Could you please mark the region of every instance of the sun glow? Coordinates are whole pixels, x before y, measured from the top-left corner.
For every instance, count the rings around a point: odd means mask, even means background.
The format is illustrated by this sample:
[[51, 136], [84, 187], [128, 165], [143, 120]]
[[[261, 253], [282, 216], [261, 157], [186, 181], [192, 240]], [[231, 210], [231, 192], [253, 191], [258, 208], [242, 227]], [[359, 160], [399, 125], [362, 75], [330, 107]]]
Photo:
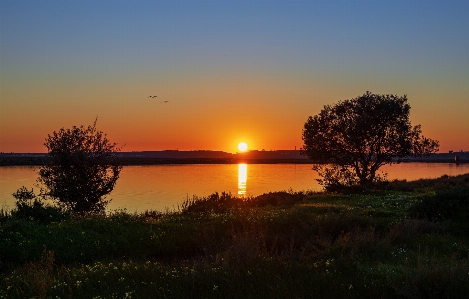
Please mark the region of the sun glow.
[[248, 145], [244, 142], [240, 142], [238, 145], [238, 150], [242, 152], [246, 151], [248, 147]]

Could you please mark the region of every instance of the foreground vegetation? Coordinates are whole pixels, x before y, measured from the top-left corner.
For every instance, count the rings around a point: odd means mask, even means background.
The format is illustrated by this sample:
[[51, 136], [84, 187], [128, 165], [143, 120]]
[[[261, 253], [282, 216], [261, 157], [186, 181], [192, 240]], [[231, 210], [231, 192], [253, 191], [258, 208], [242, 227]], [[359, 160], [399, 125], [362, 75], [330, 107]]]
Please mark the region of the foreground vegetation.
[[0, 297], [13, 298], [309, 298], [467, 298], [469, 288], [469, 174], [461, 176], [411, 182], [398, 181], [383, 185], [377, 190], [362, 194], [345, 194], [298, 192], [276, 192], [242, 200], [223, 193], [201, 198], [195, 197], [183, 204], [178, 212], [164, 213], [149, 211], [138, 215], [119, 211], [103, 214], [76, 215], [63, 213], [53, 207], [45, 207], [38, 204], [24, 205], [13, 211], [2, 211], [0, 231]]

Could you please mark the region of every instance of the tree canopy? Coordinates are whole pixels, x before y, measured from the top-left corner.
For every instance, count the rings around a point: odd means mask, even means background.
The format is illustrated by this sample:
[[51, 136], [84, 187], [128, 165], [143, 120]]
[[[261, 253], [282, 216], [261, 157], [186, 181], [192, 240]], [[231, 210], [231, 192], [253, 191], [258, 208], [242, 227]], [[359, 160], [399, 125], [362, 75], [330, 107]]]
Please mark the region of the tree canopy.
[[105, 134], [96, 129], [96, 119], [93, 126], [83, 127], [74, 126], [70, 129], [61, 129], [46, 138], [45, 146], [49, 149], [45, 165], [40, 168], [38, 182], [46, 186], [45, 195], [50, 197], [69, 210], [76, 212], [100, 212], [104, 210], [108, 202], [104, 197], [113, 190], [122, 168], [116, 158], [116, 153], [120, 150], [115, 143], [110, 143]]
[[438, 141], [426, 138], [421, 135], [421, 125], [412, 126], [409, 118], [410, 106], [407, 102], [407, 95], [399, 96], [390, 94], [382, 95], [367, 92], [361, 96], [352, 99], [341, 101], [334, 105], [326, 105], [318, 115], [310, 116], [304, 126], [302, 139], [304, 143], [301, 153], [308, 156], [314, 163], [319, 163], [314, 168], [322, 178], [318, 181], [326, 187], [359, 185], [365, 186], [383, 178], [375, 173], [383, 165], [392, 163], [397, 158], [430, 154], [438, 150]]

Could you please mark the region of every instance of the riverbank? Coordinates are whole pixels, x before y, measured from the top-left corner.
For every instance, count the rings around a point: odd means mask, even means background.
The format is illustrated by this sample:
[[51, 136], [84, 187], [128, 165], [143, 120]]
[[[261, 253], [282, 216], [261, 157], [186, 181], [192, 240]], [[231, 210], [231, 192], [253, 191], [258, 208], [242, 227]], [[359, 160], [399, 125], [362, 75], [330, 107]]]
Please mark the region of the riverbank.
[[308, 192], [276, 192], [242, 200], [227, 194], [213, 194], [205, 198], [194, 198], [183, 204], [177, 212], [165, 213], [150, 211], [138, 215], [115, 210], [105, 216], [91, 215], [41, 223], [33, 219], [10, 219], [4, 215], [0, 229], [0, 297], [13, 298], [35, 297], [116, 298], [364, 298], [465, 298], [469, 290], [469, 234], [467, 201], [460, 199], [468, 197], [469, 179], [468, 175], [410, 182], [393, 182], [376, 191], [366, 194], [332, 194]]

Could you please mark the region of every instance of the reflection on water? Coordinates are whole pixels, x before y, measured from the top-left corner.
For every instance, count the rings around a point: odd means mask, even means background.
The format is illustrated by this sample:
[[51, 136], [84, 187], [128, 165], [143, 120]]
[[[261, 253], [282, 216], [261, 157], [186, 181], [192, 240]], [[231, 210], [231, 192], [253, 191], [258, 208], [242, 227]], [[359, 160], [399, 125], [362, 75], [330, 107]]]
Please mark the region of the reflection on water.
[[246, 196], [247, 187], [246, 182], [247, 184], [247, 164], [238, 164], [238, 195]]
[[[182, 165], [127, 166], [123, 168], [115, 188], [107, 199], [112, 199], [109, 205], [110, 210], [125, 208], [130, 212], [139, 212], [147, 210], [163, 210], [167, 207], [176, 209], [180, 203], [194, 195], [201, 196], [208, 196], [215, 192], [228, 192], [240, 196], [256, 196], [266, 192], [287, 190], [291, 189], [295, 191], [310, 190], [320, 191], [322, 188], [315, 179], [319, 178], [316, 172], [311, 169], [311, 164], [189, 164]], [[399, 179], [415, 180], [422, 178], [435, 178], [446, 174], [452, 176], [469, 172], [469, 163], [456, 165], [455, 163], [401, 163], [394, 165], [386, 165], [381, 169], [388, 174], [388, 180]], [[16, 166], [12, 167], [0, 167], [0, 208], [4, 207], [8, 210], [15, 207], [15, 200], [12, 194], [22, 186], [33, 188], [38, 175], [34, 167]], [[247, 180], [249, 176], [249, 189], [247, 189]]]

